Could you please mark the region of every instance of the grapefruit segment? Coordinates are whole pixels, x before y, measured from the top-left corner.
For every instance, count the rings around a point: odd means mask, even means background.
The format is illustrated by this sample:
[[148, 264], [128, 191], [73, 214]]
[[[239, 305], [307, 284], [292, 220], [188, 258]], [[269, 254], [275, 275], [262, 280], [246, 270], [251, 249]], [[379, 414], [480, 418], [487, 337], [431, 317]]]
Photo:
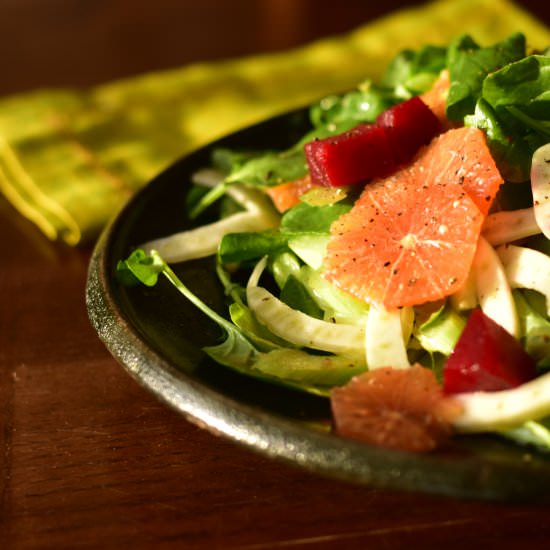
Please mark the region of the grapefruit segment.
[[436, 116], [443, 128], [447, 129], [451, 127], [451, 123], [446, 116], [446, 104], [448, 93], [450, 86], [450, 76], [449, 71], [445, 68], [441, 73], [430, 89], [420, 95], [420, 99], [425, 103]]
[[425, 168], [436, 182], [440, 177], [449, 182], [453, 181], [462, 186], [484, 215], [486, 216], [503, 180], [488, 147], [484, 132], [477, 128], [462, 127], [449, 130], [433, 140], [421, 161], [427, 164]]
[[266, 192], [270, 197], [274, 205], [280, 213], [283, 213], [300, 202], [300, 196], [317, 186], [311, 182], [311, 178], [308, 173], [305, 177], [299, 179], [282, 183], [265, 189]]
[[386, 178], [367, 184], [352, 210], [333, 223], [324, 264], [324, 276], [336, 286], [368, 302], [382, 304], [387, 308], [410, 306], [441, 299], [457, 291], [466, 281], [474, 255], [484, 216], [502, 180], [486, 147], [482, 133], [479, 129], [460, 128], [448, 131], [435, 139], [416, 156], [414, 162]]
[[331, 403], [335, 430], [339, 435], [371, 444], [399, 450], [414, 452], [425, 452], [433, 450], [444, 442], [452, 433], [452, 421], [460, 411], [458, 405], [450, 398], [446, 398], [432, 371], [417, 364], [408, 369], [396, 369], [392, 367], [385, 367], [367, 372], [355, 377], [344, 386], [333, 390], [331, 394]]

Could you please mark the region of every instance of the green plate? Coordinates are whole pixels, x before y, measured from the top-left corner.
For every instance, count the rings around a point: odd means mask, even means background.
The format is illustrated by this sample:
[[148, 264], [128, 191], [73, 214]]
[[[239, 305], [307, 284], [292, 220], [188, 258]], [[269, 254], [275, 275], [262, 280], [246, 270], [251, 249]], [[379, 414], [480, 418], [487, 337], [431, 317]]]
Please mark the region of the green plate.
[[[115, 279], [116, 262], [142, 243], [192, 226], [184, 215], [184, 202], [191, 174], [208, 163], [212, 146], [282, 148], [291, 144], [306, 131], [307, 123], [306, 112], [300, 111], [275, 118], [234, 134], [181, 159], [137, 193], [103, 234], [96, 247], [90, 264], [86, 295], [90, 319], [100, 338], [114, 356], [132, 376], [168, 405], [181, 412], [188, 420], [273, 458], [283, 460], [322, 474], [366, 485], [478, 499], [550, 501], [550, 457], [490, 436], [457, 437], [450, 446], [436, 453], [420, 455], [391, 451], [340, 438], [330, 433], [328, 400], [246, 377], [214, 363], [201, 350], [202, 346], [215, 344], [220, 335], [218, 328], [182, 297], [162, 278], [155, 287], [124, 288]], [[225, 314], [223, 292], [215, 277], [213, 259], [176, 264], [175, 271], [193, 291], [215, 309]]]

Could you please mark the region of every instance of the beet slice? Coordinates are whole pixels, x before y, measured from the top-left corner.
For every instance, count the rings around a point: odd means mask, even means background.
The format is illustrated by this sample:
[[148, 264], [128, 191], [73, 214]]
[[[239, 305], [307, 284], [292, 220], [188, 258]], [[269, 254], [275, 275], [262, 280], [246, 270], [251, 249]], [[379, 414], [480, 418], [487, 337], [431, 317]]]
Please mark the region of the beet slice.
[[361, 124], [350, 130], [336, 136], [310, 142], [305, 145], [305, 154], [309, 169], [312, 183], [323, 186], [336, 187], [355, 184], [388, 174], [395, 167], [394, 156], [385, 127], [374, 125]]
[[442, 130], [440, 121], [427, 105], [418, 97], [414, 97], [409, 100], [394, 106], [380, 114], [376, 122], [387, 129], [390, 144], [396, 156], [396, 163], [401, 164], [408, 162], [422, 145], [428, 144], [432, 138], [439, 134]]
[[444, 393], [449, 394], [478, 391], [496, 391], [514, 388], [536, 377], [536, 369], [534, 360], [524, 350], [519, 341], [498, 324], [486, 315], [478, 308], [473, 311], [455, 347], [444, 368], [443, 375]]
[[400, 165], [410, 160], [422, 145], [426, 144], [442, 130], [440, 122], [434, 114], [419, 97], [414, 97], [387, 110], [379, 116], [375, 124], [361, 124], [350, 130], [338, 135], [305, 143], [304, 150], [312, 182], [316, 185], [336, 187], [356, 184], [388, 175]]

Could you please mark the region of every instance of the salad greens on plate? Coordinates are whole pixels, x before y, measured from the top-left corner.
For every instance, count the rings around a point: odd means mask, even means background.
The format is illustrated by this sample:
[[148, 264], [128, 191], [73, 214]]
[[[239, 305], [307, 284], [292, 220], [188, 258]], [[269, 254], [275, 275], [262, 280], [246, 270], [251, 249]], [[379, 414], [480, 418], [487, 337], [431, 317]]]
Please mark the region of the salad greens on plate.
[[[203, 349], [214, 361], [250, 376], [330, 398], [335, 431], [341, 435], [403, 450], [428, 451], [443, 443], [449, 435], [464, 432], [493, 432], [516, 442], [550, 451], [550, 52], [527, 52], [525, 35], [517, 33], [496, 44], [482, 47], [466, 34], [445, 47], [431, 45], [397, 54], [380, 82], [364, 81], [353, 91], [324, 98], [309, 108], [310, 130], [287, 150], [212, 150], [210, 165], [195, 173], [186, 208], [196, 227], [143, 244], [117, 265], [120, 283], [155, 285], [159, 276], [166, 277], [180, 294], [221, 327], [221, 343]], [[216, 257], [216, 272], [228, 299], [227, 317], [220, 316], [181, 282], [169, 265], [207, 256]]]

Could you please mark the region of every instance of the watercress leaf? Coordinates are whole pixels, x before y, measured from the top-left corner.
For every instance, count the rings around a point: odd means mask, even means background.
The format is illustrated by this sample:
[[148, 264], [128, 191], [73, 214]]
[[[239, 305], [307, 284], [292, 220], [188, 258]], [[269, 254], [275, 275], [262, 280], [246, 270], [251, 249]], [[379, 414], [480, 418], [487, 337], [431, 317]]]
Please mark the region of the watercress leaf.
[[489, 147], [501, 174], [507, 180], [513, 182], [522, 182], [528, 180], [532, 155], [532, 147], [528, 139], [512, 139], [510, 131], [497, 116], [494, 110], [488, 102], [481, 97], [477, 103], [473, 114], [464, 118], [465, 125], [479, 128], [485, 131]]
[[264, 231], [260, 232], [247, 232], [231, 233], [224, 236], [219, 244], [218, 255], [220, 262], [224, 264], [242, 262], [260, 258], [267, 255], [269, 256], [286, 248], [288, 238], [277, 231]]
[[533, 55], [509, 64], [487, 76], [483, 83], [482, 90], [482, 96], [495, 110], [498, 115], [508, 116], [509, 106], [515, 106], [523, 111], [526, 115], [548, 121], [550, 117], [550, 56]]
[[487, 75], [501, 68], [510, 63], [525, 57], [525, 36], [521, 33], [515, 33], [506, 39], [494, 45], [482, 48], [468, 35], [463, 35], [454, 40], [449, 46], [447, 54], [447, 65], [449, 69], [451, 83], [448, 94], [446, 111], [447, 117], [451, 120], [462, 121], [463, 117], [474, 112], [477, 100], [481, 93], [483, 82]]
[[430, 87], [437, 76], [446, 67], [447, 48], [433, 45], [426, 45], [416, 50], [403, 50], [391, 61], [382, 80], [382, 85], [391, 89], [394, 96], [402, 100], [425, 91]]
[[[224, 339], [220, 344], [202, 349], [215, 360], [221, 364], [241, 370], [250, 366], [258, 356], [259, 352], [256, 348], [241, 332], [235, 325], [214, 311], [189, 289], [184, 284], [157, 252], [151, 251], [152, 264], [158, 268], [157, 274], [162, 273], [175, 288], [188, 300], [218, 325], [224, 333]], [[139, 253], [139, 264], [146, 259]]]
[[[315, 128], [314, 136], [309, 136], [309, 140], [315, 137], [320, 139], [334, 133], [335, 125], [340, 133], [362, 122], [374, 122], [377, 116], [382, 112], [393, 105], [397, 100], [391, 91], [375, 86], [369, 82], [363, 84], [361, 88], [339, 96], [328, 96], [310, 108], [310, 118]], [[325, 127], [325, 134], [321, 132]]]
[[293, 148], [286, 151], [280, 152], [269, 152], [256, 156], [233, 168], [226, 181], [229, 182], [240, 182], [255, 186], [269, 186], [301, 178], [307, 173], [307, 165], [302, 148]]
[[321, 206], [314, 206], [304, 203], [300, 203], [288, 210], [283, 216], [281, 222], [281, 231], [284, 233], [329, 233], [331, 224], [339, 217], [351, 209], [351, 205], [343, 202], [339, 202], [333, 204]]
[[215, 148], [211, 155], [211, 159], [212, 165], [226, 175], [242, 166], [249, 160], [263, 154], [257, 151], [247, 150], [238, 150], [223, 148]]
[[162, 272], [164, 267], [162, 262], [156, 257], [147, 255], [143, 249], [135, 249], [126, 260], [120, 260], [117, 265], [117, 276], [120, 281], [128, 286], [141, 283], [147, 286], [153, 286], [157, 283], [158, 275]]
[[381, 85], [389, 89], [397, 89], [412, 75], [414, 63], [416, 55], [414, 51], [410, 49], [405, 49], [398, 53], [390, 62], [381, 80]]

